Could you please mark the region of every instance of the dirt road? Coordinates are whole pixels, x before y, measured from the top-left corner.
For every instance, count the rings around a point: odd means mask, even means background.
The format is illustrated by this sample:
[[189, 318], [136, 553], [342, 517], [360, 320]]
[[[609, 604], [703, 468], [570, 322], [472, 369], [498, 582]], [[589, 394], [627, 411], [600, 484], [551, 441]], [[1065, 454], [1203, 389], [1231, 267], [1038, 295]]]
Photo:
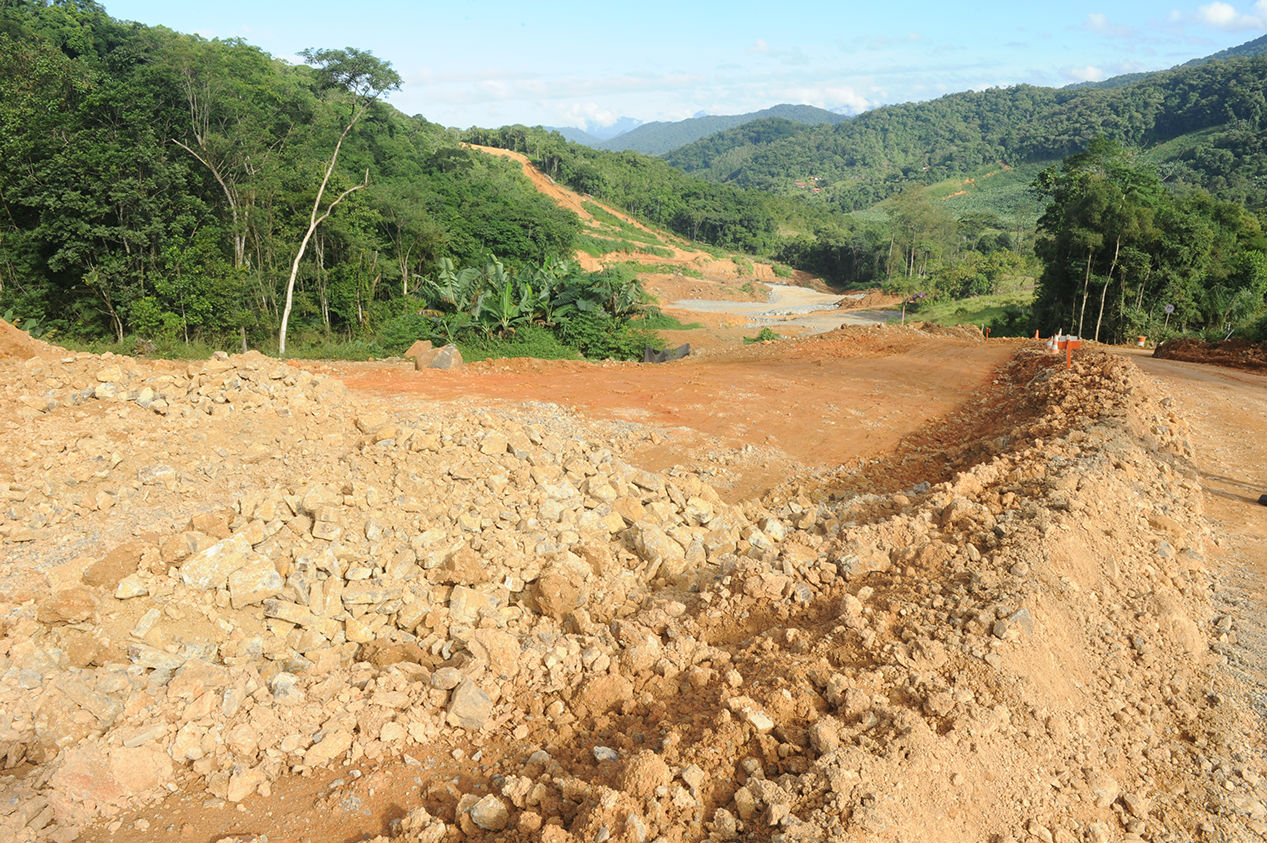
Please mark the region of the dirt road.
[[1254, 687], [1256, 709], [1267, 718], [1267, 508], [1257, 503], [1258, 497], [1267, 492], [1267, 375], [1205, 364], [1156, 359], [1148, 351], [1131, 349], [1124, 352], [1145, 372], [1159, 379], [1190, 423], [1197, 465], [1204, 489], [1205, 516], [1217, 533], [1219, 588], [1215, 596], [1216, 607], [1232, 618], [1231, 628], [1225, 632], [1219, 648], [1231, 667]]

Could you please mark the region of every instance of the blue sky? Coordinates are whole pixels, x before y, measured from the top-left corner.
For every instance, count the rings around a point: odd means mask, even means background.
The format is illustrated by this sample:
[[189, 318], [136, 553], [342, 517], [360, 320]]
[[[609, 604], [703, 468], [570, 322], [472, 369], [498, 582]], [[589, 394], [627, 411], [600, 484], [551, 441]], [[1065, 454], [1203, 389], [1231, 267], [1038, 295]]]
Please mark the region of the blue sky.
[[358, 47], [390, 61], [406, 82], [389, 100], [400, 110], [449, 126], [498, 126], [515, 123], [586, 127], [611, 124], [624, 115], [643, 121], [682, 119], [700, 113], [737, 115], [785, 102], [856, 111], [890, 103], [931, 99], [950, 92], [1021, 83], [1056, 86], [1136, 71], [1163, 69], [1255, 38], [1267, 31], [1267, 0], [1165, 3], [1107, 0], [1057, 2], [898, 0], [875, 2], [638, 0], [626, 3], [578, 2], [361, 0], [357, 2], [244, 0], [174, 3], [169, 0], [102, 0], [110, 16], [212, 37], [238, 37], [290, 61], [304, 47]]

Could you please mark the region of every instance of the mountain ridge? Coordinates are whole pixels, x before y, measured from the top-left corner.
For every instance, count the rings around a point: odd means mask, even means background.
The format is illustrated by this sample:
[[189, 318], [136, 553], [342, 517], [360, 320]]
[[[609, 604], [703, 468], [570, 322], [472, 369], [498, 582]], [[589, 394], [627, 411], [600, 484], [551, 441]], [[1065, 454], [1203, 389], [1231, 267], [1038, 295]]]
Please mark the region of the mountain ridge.
[[735, 115], [702, 115], [679, 121], [654, 121], [642, 123], [605, 140], [593, 132], [571, 127], [543, 127], [550, 131], [557, 131], [567, 140], [600, 149], [615, 151], [634, 151], [650, 155], [661, 156], [690, 143], [713, 134], [757, 120], [778, 118], [805, 125], [833, 124], [849, 120], [852, 116], [808, 105], [783, 103], [758, 111]]

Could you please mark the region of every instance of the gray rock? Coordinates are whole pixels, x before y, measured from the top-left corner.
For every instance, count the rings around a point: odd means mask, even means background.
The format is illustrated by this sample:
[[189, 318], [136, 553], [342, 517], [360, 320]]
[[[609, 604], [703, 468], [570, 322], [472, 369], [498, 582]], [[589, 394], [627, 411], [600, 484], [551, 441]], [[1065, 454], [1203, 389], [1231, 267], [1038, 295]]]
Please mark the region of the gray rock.
[[445, 346], [437, 351], [434, 357], [429, 364], [428, 368], [448, 370], [460, 368], [463, 364], [463, 359], [461, 354], [455, 345], [450, 345]]
[[482, 798], [471, 807], [470, 812], [471, 820], [478, 826], [483, 829], [496, 832], [505, 828], [509, 822], [509, 812], [504, 802], [494, 794], [488, 794]]

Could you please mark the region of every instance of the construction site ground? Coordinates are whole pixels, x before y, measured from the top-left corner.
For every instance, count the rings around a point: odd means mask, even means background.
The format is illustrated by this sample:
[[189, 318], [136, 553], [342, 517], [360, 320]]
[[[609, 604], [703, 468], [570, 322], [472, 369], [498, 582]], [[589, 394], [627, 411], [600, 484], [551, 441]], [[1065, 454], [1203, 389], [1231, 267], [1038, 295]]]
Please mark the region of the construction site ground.
[[[1039, 343], [921, 325], [855, 326], [746, 346], [724, 313], [693, 330], [702, 352], [671, 363], [492, 361], [443, 372], [404, 362], [278, 361], [253, 352], [191, 363], [75, 353], [0, 327], [0, 841], [628, 841], [1234, 841], [1267, 839], [1267, 595], [1267, 375], [1107, 348], [1079, 349], [1068, 367]], [[646, 281], [664, 297], [749, 300], [748, 281], [774, 282], [773, 268], [716, 259], [674, 243], [676, 265]]]

